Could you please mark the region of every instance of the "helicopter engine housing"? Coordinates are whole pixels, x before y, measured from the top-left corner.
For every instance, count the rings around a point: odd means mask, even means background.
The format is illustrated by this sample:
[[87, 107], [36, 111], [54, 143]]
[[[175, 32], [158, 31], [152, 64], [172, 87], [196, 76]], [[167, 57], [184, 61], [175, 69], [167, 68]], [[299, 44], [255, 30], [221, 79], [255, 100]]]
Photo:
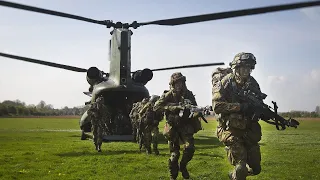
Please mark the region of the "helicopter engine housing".
[[150, 69], [146, 68], [146, 69], [136, 71], [132, 76], [133, 81], [139, 83], [143, 83], [141, 84], [146, 85], [146, 83], [150, 81], [153, 77], [153, 73]]
[[96, 67], [90, 67], [87, 72], [86, 78], [88, 83], [92, 86], [102, 81], [103, 79], [103, 75], [101, 71]]

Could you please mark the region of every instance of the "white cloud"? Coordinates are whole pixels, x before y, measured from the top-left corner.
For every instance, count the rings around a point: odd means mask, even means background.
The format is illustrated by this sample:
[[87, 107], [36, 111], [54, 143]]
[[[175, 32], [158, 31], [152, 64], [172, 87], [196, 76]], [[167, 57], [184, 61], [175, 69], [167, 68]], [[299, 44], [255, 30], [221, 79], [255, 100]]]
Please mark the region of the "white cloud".
[[304, 87], [308, 87], [310, 89], [318, 89], [320, 93], [320, 69], [313, 69], [308, 73], [306, 73], [306, 74], [302, 76], [302, 82]]
[[281, 83], [285, 83], [287, 79], [285, 76], [268, 76], [267, 79], [268, 84], [270, 84], [277, 83], [277, 84]]
[[265, 92], [268, 96], [265, 102], [266, 103], [273, 101], [278, 102], [279, 110], [280, 111], [300, 110], [304, 110], [313, 111], [316, 106], [320, 104], [320, 69], [310, 69], [309, 72], [303, 73], [298, 73], [294, 76], [268, 76], [266, 85]]
[[320, 82], [320, 69], [316, 69], [318, 70], [315, 69], [313, 70], [312, 70], [310, 74], [311, 80], [315, 81], [316, 82]]

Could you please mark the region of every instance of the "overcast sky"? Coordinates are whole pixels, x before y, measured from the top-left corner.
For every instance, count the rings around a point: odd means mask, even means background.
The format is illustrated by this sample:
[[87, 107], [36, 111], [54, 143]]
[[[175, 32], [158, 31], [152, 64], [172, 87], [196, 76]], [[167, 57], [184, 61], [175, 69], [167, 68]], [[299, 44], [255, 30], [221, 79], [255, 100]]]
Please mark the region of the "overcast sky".
[[[226, 67], [236, 53], [244, 51], [253, 53], [257, 58], [257, 65], [252, 74], [260, 84], [262, 91], [269, 95], [265, 103], [272, 105], [271, 101], [277, 101], [280, 111], [299, 110], [313, 111], [320, 101], [320, 8], [306, 8], [304, 9], [259, 15], [170, 27], [171, 26], [143, 26], [133, 31], [132, 42], [132, 70], [147, 68], [158, 68], [179, 65], [218, 62], [224, 62]], [[109, 30], [103, 26], [85, 22], [35, 13], [0, 6], [0, 51], [33, 58], [85, 68], [96, 66], [108, 73], [109, 66], [108, 55]], [[171, 1], [167, 0], [158, 1], [136, 0], [119, 1], [101, 0], [14, 0], [16, 2], [74, 14], [100, 20], [108, 20], [127, 22], [138, 21], [138, 22], [224, 11], [293, 2], [298, 2], [291, 0], [279, 0], [259, 1], [253, 0], [239, 1], [235, 0], [223, 1], [201, 0], [202, 1], [180, 0]], [[0, 57], [1, 61], [0, 72], [0, 101], [18, 99], [29, 104], [36, 104], [43, 100], [57, 108], [79, 106], [90, 99], [81, 92], [89, 90], [84, 74]], [[187, 86], [194, 93], [199, 104], [204, 106], [211, 103], [211, 74], [215, 67], [179, 69], [187, 78]], [[152, 81], [147, 84], [150, 94], [161, 94], [168, 86], [170, 75], [178, 70], [155, 72]]]

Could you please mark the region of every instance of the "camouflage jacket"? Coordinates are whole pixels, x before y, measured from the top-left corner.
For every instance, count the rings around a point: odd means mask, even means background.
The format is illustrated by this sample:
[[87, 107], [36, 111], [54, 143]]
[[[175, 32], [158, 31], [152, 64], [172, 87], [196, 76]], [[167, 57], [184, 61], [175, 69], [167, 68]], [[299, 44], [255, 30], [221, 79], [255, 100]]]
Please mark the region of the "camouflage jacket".
[[186, 89], [186, 90], [182, 95], [178, 96], [174, 91], [174, 89], [172, 89], [168, 91], [165, 91], [163, 95], [160, 98], [155, 104], [154, 107], [154, 111], [159, 112], [159, 111], [163, 111], [165, 113], [167, 122], [171, 125], [174, 121], [174, 124], [178, 123], [180, 120], [179, 113], [180, 111], [181, 110], [174, 107], [179, 105], [179, 102], [184, 102], [184, 99], [188, 99], [191, 101], [192, 105], [197, 105], [195, 98], [192, 92]]
[[[229, 73], [224, 77], [222, 79], [219, 83], [214, 83], [212, 90], [212, 106], [215, 113], [218, 114], [217, 120], [218, 120], [220, 126], [227, 129], [231, 127], [238, 129], [246, 129], [248, 122], [249, 118], [244, 115], [244, 113], [240, 112], [240, 105], [242, 102], [236, 98], [236, 96], [232, 93], [234, 89], [241, 88], [241, 86], [236, 81], [233, 73]], [[251, 75], [247, 82], [252, 86], [253, 86], [260, 91], [259, 83], [254, 79]]]
[[137, 107], [139, 106], [139, 102], [135, 103], [134, 102], [131, 110], [129, 114], [130, 119], [133, 120], [135, 117]]
[[141, 118], [143, 118], [147, 119], [147, 121], [153, 125], [157, 126], [159, 123], [163, 118], [163, 113], [162, 111], [158, 111], [156, 112], [153, 110], [154, 104], [150, 102], [148, 102], [140, 109], [139, 113]]
[[133, 121], [138, 121], [140, 119], [139, 112], [143, 105], [142, 102], [139, 102], [135, 103], [135, 105], [132, 109], [130, 113], [130, 116]]
[[89, 117], [90, 117], [92, 125], [94, 126], [98, 126], [104, 129], [105, 133], [107, 130], [106, 124], [107, 126], [110, 122], [110, 114], [109, 114], [106, 106], [102, 104], [98, 105], [98, 103], [92, 103], [90, 107], [87, 112]]

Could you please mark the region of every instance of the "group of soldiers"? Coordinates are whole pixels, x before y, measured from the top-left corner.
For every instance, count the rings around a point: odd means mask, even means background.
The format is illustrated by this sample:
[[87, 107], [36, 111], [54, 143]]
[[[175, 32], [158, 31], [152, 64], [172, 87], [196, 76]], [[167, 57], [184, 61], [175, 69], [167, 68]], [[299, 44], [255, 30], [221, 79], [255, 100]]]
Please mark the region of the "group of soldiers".
[[[242, 88], [246, 83], [260, 91], [259, 85], [255, 79], [250, 75], [256, 64], [256, 57], [251, 53], [241, 53], [236, 54], [229, 67], [225, 69], [219, 68], [212, 75], [212, 107], [214, 112], [217, 116], [217, 123], [216, 136], [226, 146], [227, 157], [234, 168], [228, 175], [230, 179], [237, 180], [244, 180], [247, 176], [260, 174], [261, 168], [260, 164], [261, 160], [260, 148], [258, 143], [262, 137], [261, 128], [258, 122], [251, 121], [247, 112], [253, 109], [248, 103], [242, 102], [237, 97], [232, 94], [233, 90]], [[187, 98], [193, 106], [198, 106], [194, 94], [186, 87], [186, 77], [179, 72], [172, 74], [169, 85], [171, 87], [160, 96], [153, 96], [144, 99], [140, 102], [135, 103], [130, 114], [132, 121], [135, 140], [145, 147], [147, 154], [151, 153], [151, 143], [153, 143], [153, 150], [155, 154], [159, 154], [157, 141], [159, 132], [158, 125], [165, 115], [165, 123], [163, 135], [167, 138], [170, 151], [170, 157], [168, 160], [168, 167], [170, 174], [170, 178], [173, 180], [177, 178], [179, 171], [185, 180], [190, 177], [187, 166], [193, 157], [195, 152], [194, 134], [202, 129], [199, 118], [181, 115], [181, 111], [186, 111], [186, 107], [180, 106]], [[180, 151], [180, 142], [183, 143], [182, 157], [179, 163]], [[97, 142], [99, 148], [100, 141]]]
[[[153, 149], [153, 152], [157, 155], [159, 155], [158, 144], [159, 127], [159, 123], [163, 118], [164, 116], [163, 112], [159, 111], [155, 112], [153, 109], [155, 103], [160, 97], [161, 96], [154, 95], [153, 96], [145, 98], [140, 102], [138, 102], [134, 103], [131, 111], [129, 115], [130, 119], [131, 119], [133, 131], [134, 139], [139, 145], [140, 152], [143, 146], [144, 147], [146, 151], [147, 154], [151, 154]], [[153, 145], [151, 151], [151, 144]]]

